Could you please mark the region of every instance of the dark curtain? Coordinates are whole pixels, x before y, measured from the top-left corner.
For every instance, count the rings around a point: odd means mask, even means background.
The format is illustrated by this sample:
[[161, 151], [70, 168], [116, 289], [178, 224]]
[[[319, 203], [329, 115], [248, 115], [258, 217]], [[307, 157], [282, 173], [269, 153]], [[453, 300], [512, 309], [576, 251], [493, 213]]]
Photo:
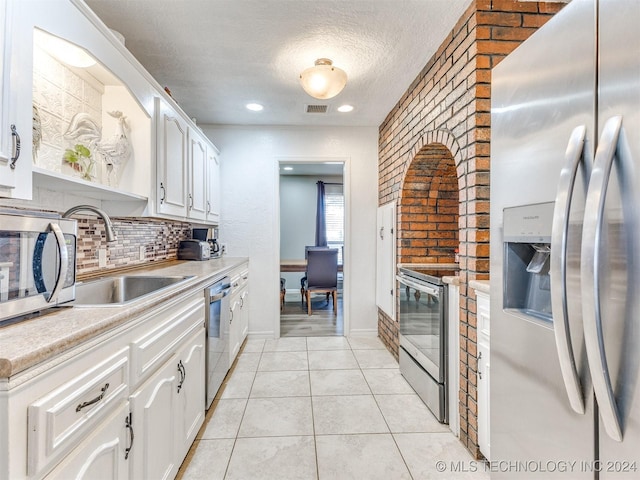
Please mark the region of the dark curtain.
[[327, 246], [326, 224], [325, 205], [325, 184], [321, 181], [317, 181], [317, 202], [316, 221], [315, 244], [317, 246]]

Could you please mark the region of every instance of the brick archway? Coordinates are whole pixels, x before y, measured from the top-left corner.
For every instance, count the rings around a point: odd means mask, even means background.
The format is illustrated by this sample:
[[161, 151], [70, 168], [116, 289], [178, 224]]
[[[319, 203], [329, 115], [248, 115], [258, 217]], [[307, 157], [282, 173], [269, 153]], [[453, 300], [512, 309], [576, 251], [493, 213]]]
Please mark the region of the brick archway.
[[[398, 209], [398, 242], [397, 263], [452, 263], [455, 258], [455, 252], [459, 245], [459, 189], [456, 163], [449, 146], [441, 142], [448, 141], [455, 147], [457, 142], [446, 132], [430, 132], [422, 138], [429, 142], [413, 149], [413, 160], [405, 162], [407, 166], [400, 194]], [[436, 143], [429, 140], [439, 139]]]

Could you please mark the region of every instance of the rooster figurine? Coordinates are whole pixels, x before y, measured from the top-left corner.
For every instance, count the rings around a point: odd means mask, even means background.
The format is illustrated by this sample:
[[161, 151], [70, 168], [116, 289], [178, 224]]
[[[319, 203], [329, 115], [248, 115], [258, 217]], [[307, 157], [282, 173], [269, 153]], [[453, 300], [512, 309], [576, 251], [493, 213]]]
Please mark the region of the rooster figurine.
[[115, 134], [109, 140], [103, 141], [99, 141], [96, 146], [98, 151], [102, 156], [107, 169], [108, 185], [116, 186], [121, 174], [121, 170], [130, 158], [132, 153], [132, 146], [128, 137], [130, 130], [126, 117], [121, 111], [112, 111], [107, 113], [118, 120]]

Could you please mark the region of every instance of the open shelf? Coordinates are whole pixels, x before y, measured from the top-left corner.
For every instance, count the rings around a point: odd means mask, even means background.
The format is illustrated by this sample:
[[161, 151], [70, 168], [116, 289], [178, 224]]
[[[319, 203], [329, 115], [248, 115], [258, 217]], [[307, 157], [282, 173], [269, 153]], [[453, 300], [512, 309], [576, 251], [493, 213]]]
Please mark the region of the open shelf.
[[100, 200], [121, 201], [135, 201], [146, 202], [148, 197], [115, 188], [102, 184], [88, 181], [48, 170], [37, 166], [33, 166], [33, 183], [36, 187], [63, 192]]

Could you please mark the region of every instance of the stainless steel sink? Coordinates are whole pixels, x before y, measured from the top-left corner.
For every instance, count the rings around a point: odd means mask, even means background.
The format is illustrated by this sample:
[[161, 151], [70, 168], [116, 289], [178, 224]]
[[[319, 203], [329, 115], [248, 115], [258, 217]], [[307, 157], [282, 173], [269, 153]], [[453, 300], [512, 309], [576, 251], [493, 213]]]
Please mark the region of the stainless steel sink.
[[192, 276], [125, 276], [108, 277], [76, 284], [76, 299], [68, 305], [79, 306], [114, 306], [123, 305], [150, 294], [155, 293], [192, 278]]

